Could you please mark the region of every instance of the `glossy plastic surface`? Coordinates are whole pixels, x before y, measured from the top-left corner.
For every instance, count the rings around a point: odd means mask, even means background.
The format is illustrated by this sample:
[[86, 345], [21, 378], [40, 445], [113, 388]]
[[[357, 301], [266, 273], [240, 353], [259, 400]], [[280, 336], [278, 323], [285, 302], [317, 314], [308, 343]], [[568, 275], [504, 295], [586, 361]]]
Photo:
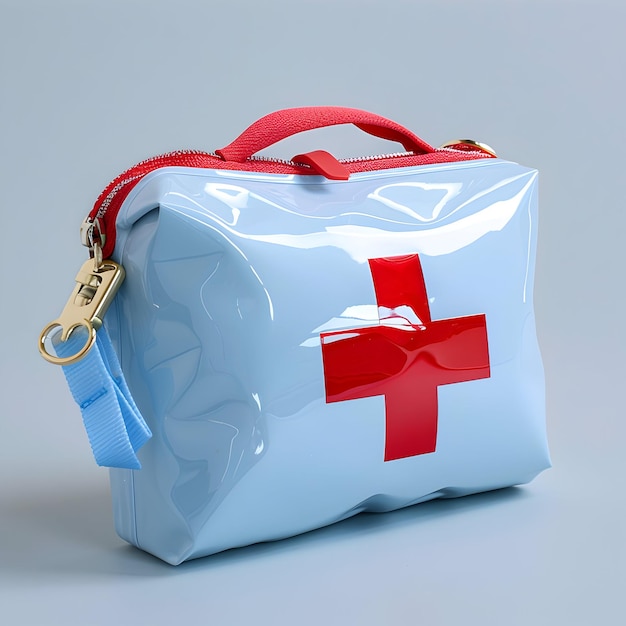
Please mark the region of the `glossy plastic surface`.
[[[529, 481], [549, 464], [545, 432], [543, 372], [535, 334], [532, 298], [536, 231], [536, 171], [497, 159], [354, 174], [345, 183], [316, 177], [173, 168], [150, 173], [130, 194], [119, 215], [115, 259], [123, 263], [128, 277], [105, 321], [117, 345], [129, 386], [155, 437], [139, 452], [142, 471], [112, 470], [117, 530], [124, 539], [172, 563], [251, 543], [285, 537], [338, 521], [362, 511], [385, 511], [437, 497], [452, 497]], [[355, 337], [383, 338], [380, 396], [368, 380], [365, 393], [354, 380], [346, 386], [341, 363], [330, 363], [323, 350], [341, 345], [329, 339], [356, 330]], [[412, 405], [428, 419], [399, 420], [404, 424], [430, 424], [426, 439], [436, 431], [436, 449], [385, 461], [390, 414], [401, 414]], [[418, 260], [424, 283], [416, 276], [398, 298], [383, 291], [389, 280], [375, 280], [377, 259], [405, 256]], [[411, 355], [413, 385], [401, 384], [400, 394], [389, 392], [399, 379], [396, 347]], [[365, 350], [344, 367], [360, 359], [366, 376], [376, 376]], [[421, 325], [430, 338], [413, 350], [412, 340]]]

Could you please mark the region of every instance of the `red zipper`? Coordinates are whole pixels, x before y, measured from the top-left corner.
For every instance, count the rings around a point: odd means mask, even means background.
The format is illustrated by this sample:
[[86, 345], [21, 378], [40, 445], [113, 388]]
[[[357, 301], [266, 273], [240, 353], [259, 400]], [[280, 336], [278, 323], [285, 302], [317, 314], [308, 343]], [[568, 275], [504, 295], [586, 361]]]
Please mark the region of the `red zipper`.
[[[126, 170], [112, 181], [101, 193], [87, 219], [88, 224], [97, 224], [99, 232], [94, 235], [101, 240], [103, 258], [109, 258], [114, 251], [116, 236], [115, 222], [121, 206], [131, 191], [144, 176], [158, 169], [168, 167], [184, 167], [282, 174], [317, 175], [321, 173], [312, 167], [292, 162], [253, 157], [242, 163], [224, 160], [215, 154], [192, 150], [180, 150], [156, 156], [141, 162]], [[348, 159], [339, 161], [349, 173], [355, 173], [395, 168], [491, 158], [495, 155], [479, 149], [470, 151], [446, 148], [423, 154], [406, 153], [358, 159]]]

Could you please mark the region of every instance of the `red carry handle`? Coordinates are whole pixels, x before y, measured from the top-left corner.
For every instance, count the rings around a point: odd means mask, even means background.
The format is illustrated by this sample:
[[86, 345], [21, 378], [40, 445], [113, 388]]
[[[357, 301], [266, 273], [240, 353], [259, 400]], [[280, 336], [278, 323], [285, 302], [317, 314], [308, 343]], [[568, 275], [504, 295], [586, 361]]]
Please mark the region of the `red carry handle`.
[[215, 152], [226, 161], [242, 163], [256, 153], [288, 137], [304, 131], [341, 124], [353, 124], [362, 130], [377, 137], [401, 143], [407, 151], [417, 154], [431, 153], [436, 150], [410, 131], [397, 123], [375, 114], [361, 110], [352, 108], [328, 106], [324, 107], [303, 107], [280, 110], [269, 114], [261, 118], [248, 127], [243, 133], [227, 146]]

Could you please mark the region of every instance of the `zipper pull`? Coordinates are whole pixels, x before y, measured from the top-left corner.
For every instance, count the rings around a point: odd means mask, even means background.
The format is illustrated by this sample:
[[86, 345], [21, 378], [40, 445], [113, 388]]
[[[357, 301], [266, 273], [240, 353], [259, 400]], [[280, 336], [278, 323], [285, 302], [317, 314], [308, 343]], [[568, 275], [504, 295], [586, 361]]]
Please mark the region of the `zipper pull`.
[[[84, 244], [90, 247], [93, 256], [83, 264], [76, 277], [76, 284], [68, 301], [59, 318], [47, 325], [39, 336], [39, 351], [46, 360], [54, 364], [67, 365], [75, 363], [85, 356], [95, 343], [97, 330], [101, 327], [104, 316], [126, 275], [122, 266], [109, 259], [103, 260], [102, 253], [103, 236], [100, 232], [97, 220], [87, 220], [81, 228], [81, 238]], [[88, 331], [88, 339], [73, 355], [62, 357], [56, 356], [49, 351], [47, 345], [52, 339], [52, 334], [55, 329], [61, 329], [60, 338], [58, 331], [55, 335], [55, 341], [66, 342], [74, 331], [81, 326]]]
[[307, 165], [318, 173], [331, 180], [348, 180], [351, 172], [331, 154], [323, 149], [297, 155], [292, 158], [293, 162]]

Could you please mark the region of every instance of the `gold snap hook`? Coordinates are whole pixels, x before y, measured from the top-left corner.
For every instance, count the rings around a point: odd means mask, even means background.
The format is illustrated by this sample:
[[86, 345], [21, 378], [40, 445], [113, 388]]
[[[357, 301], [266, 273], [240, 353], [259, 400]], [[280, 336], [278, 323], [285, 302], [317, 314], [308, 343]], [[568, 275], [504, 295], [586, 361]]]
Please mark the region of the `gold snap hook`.
[[[124, 271], [122, 266], [110, 260], [104, 260], [89, 259], [83, 264], [76, 277], [76, 284], [68, 301], [59, 318], [46, 326], [41, 333], [39, 339], [39, 350], [44, 359], [54, 364], [63, 365], [69, 365], [78, 361], [88, 352], [95, 342], [96, 338], [96, 331], [100, 328], [105, 313], [124, 279]], [[86, 328], [89, 335], [87, 341], [75, 354], [65, 357], [60, 357], [50, 353], [46, 347], [46, 343], [55, 328], [61, 328], [60, 341], [65, 342], [75, 330], [82, 327]]]

